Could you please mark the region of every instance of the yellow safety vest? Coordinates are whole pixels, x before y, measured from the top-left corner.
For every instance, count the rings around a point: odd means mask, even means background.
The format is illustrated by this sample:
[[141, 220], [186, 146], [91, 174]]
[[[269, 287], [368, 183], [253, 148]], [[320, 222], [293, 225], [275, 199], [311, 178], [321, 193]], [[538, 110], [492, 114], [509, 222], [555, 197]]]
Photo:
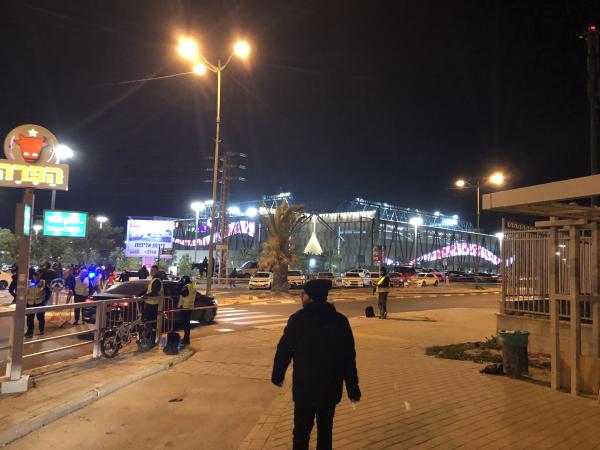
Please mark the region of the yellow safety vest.
[[154, 284], [154, 280], [158, 280], [160, 283], [160, 290], [158, 296], [148, 297], [145, 301], [146, 304], [150, 304], [157, 305], [160, 299], [164, 297], [164, 287], [161, 279], [159, 278], [153, 278], [149, 284], [148, 285], [146, 293], [151, 295], [152, 291], [152, 285]]
[[382, 277], [381, 277], [378, 279], [376, 289], [378, 293], [385, 293], [389, 292], [389, 287], [382, 287], [381, 285], [384, 281], [386, 277], [386, 276]]
[[45, 296], [45, 280], [39, 280], [38, 285], [34, 286], [29, 285], [27, 293], [27, 306], [33, 306], [40, 305], [43, 303]]
[[188, 290], [188, 295], [186, 296], [181, 296], [180, 300], [181, 300], [180, 304], [182, 308], [193, 308], [195, 303], [196, 291], [191, 283], [185, 286]]

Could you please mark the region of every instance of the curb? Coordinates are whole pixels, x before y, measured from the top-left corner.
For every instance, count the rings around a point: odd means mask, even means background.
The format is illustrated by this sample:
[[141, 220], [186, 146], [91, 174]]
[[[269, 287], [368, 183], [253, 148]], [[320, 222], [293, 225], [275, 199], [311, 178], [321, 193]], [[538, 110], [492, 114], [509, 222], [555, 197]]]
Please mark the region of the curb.
[[0, 433], [0, 446], [4, 446], [34, 431], [93, 403], [121, 389], [136, 382], [168, 369], [189, 359], [196, 353], [194, 350], [191, 349], [185, 354], [162, 364], [149, 367], [134, 374], [124, 377], [112, 384], [86, 392], [78, 399], [69, 402], [61, 406], [49, 413], [18, 425], [11, 430]]

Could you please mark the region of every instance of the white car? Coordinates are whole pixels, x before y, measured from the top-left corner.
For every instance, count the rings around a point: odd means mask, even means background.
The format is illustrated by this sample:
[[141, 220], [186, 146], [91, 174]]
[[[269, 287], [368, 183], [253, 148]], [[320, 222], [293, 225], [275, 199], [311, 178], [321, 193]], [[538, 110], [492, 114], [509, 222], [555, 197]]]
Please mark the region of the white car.
[[422, 287], [429, 286], [438, 286], [439, 282], [439, 278], [432, 273], [418, 273], [410, 279], [409, 284], [416, 286]]
[[369, 286], [371, 283], [371, 274], [369, 270], [360, 268], [358, 269], [353, 269], [349, 271], [346, 272], [346, 274], [351, 273], [357, 273], [362, 278], [363, 282], [363, 286]]
[[272, 272], [267, 272], [261, 271], [263, 272], [257, 272], [250, 278], [249, 285], [249, 290], [258, 289], [271, 289], [273, 281], [273, 276]]
[[290, 288], [301, 288], [305, 285], [306, 278], [300, 270], [289, 270], [287, 274], [287, 278], [288, 282]]
[[365, 285], [363, 279], [359, 273], [350, 271], [345, 274], [342, 279], [342, 287], [364, 287]]

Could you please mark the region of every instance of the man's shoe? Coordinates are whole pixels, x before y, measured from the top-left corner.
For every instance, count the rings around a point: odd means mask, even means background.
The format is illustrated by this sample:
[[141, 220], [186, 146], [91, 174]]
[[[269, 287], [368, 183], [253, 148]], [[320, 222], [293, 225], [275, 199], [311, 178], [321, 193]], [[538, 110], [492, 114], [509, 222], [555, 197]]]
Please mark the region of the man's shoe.
[[44, 330], [40, 330], [38, 334], [39, 335], [44, 335]]
[[33, 332], [28, 332], [23, 336], [27, 338], [33, 337]]
[[79, 321], [75, 321], [74, 323], [73, 321], [73, 326], [75, 326], [79, 325]]

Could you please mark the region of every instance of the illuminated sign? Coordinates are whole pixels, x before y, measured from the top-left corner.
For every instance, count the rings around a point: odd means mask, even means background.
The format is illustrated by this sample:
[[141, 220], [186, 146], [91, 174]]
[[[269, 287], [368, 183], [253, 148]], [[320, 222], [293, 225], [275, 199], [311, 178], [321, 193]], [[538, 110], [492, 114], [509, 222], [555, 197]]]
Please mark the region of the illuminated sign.
[[133, 220], [128, 220], [127, 227], [126, 250], [125, 252], [126, 256], [140, 257], [149, 256], [153, 256], [157, 257], [159, 254], [163, 255], [167, 249], [172, 249], [173, 241], [173, 233], [175, 226], [174, 221], [156, 220]]
[[4, 151], [6, 159], [0, 160], [0, 186], [7, 187], [20, 187], [40, 189], [68, 190], [69, 165], [59, 164], [59, 158], [57, 152], [58, 142], [55, 136], [42, 126], [28, 124], [17, 127], [8, 134], [4, 142]]
[[60, 211], [52, 210], [45, 210], [43, 220], [43, 235], [53, 237], [80, 237], [82, 238], [86, 236], [87, 217], [87, 213], [79, 212]]
[[[256, 225], [254, 221], [246, 221], [244, 220], [228, 224], [228, 230], [225, 237], [228, 237], [239, 234], [245, 234], [252, 237], [255, 235]], [[180, 245], [189, 246], [196, 246], [196, 241], [192, 239], [175, 239], [174, 242]], [[208, 246], [209, 244], [210, 236], [206, 236], [197, 239], [197, 245], [202, 246]], [[215, 242], [220, 242], [221, 240], [220, 232], [216, 232], [214, 236]]]
[[31, 222], [31, 209], [30, 205], [26, 204], [24, 206], [23, 212], [24, 210], [23, 217], [23, 233], [24, 235], [28, 235], [30, 234]]
[[[499, 266], [501, 259], [487, 249], [477, 244], [468, 244], [464, 242], [462, 243], [458, 243], [444, 247], [419, 257], [416, 260], [418, 262], [428, 262], [458, 256], [467, 256], [480, 257], [485, 260]], [[413, 265], [415, 264], [415, 260], [412, 260], [409, 264]]]

